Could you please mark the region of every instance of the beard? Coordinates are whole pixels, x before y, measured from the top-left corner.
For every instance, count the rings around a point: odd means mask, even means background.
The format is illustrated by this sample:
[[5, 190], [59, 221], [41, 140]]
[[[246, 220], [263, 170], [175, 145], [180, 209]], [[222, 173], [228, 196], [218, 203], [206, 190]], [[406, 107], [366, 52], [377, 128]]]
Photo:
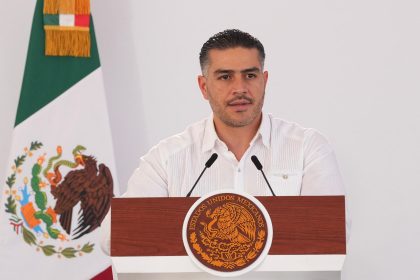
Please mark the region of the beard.
[[[213, 112], [224, 124], [228, 126], [237, 128], [246, 126], [252, 123], [260, 116], [264, 101], [265, 91], [260, 99], [255, 99], [250, 97], [245, 94], [239, 95], [221, 104], [212, 98], [211, 93], [209, 96], [209, 102]], [[252, 106], [245, 111], [241, 112], [232, 112], [229, 108], [230, 104], [236, 101], [241, 101], [241, 100], [249, 102]]]

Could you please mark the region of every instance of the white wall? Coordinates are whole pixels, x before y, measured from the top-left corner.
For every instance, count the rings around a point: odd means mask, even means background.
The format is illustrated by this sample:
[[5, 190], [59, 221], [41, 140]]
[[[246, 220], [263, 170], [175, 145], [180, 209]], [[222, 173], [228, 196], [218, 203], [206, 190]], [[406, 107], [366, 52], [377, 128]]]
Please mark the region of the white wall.
[[[179, 0], [129, 1], [93, 0], [93, 13], [103, 68], [120, 185], [124, 186], [142, 154], [160, 139], [180, 131], [188, 124], [206, 116], [210, 112], [208, 106], [202, 99], [196, 83], [196, 76], [199, 72], [198, 55], [202, 43], [211, 35], [226, 28], [238, 28], [249, 32], [259, 38], [265, 46], [267, 55], [266, 67], [270, 74], [265, 108], [276, 115], [320, 130], [329, 137], [335, 148], [346, 184], [353, 227], [343, 279], [414, 279], [418, 273], [416, 267], [420, 259], [420, 207], [417, 202], [420, 195], [420, 53], [419, 18], [420, 2], [403, 0], [323, 1], [304, 0], [258, 1], [195, 1]], [[0, 22], [1, 54], [0, 79], [0, 176], [4, 177], [12, 127], [18, 99], [34, 6], [33, 2], [8, 1], [2, 4]]]

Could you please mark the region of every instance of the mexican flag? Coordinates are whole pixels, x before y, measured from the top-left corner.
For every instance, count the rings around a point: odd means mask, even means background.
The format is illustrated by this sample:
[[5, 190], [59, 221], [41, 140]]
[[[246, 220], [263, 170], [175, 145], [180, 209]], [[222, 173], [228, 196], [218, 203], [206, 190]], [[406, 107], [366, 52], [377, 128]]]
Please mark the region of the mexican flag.
[[111, 197], [118, 194], [116, 172], [100, 62], [88, 0], [38, 0], [36, 4], [25, 69], [13, 135], [13, 139], [6, 178], [1, 183], [2, 199], [0, 207], [0, 279], [89, 279], [93, 278], [110, 279], [110, 257], [105, 255], [100, 248], [100, 226], [110, 206]]

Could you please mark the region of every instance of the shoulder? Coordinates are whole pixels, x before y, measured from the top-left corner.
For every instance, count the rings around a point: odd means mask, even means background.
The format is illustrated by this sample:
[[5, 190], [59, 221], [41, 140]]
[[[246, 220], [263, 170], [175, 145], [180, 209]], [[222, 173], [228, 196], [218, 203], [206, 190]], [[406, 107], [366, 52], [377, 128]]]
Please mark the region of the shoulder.
[[200, 146], [202, 141], [203, 135], [205, 129], [206, 123], [209, 119], [204, 119], [190, 125], [182, 132], [171, 136], [162, 140], [156, 145], [152, 147], [148, 154], [145, 155], [145, 157], [153, 155], [158, 157], [163, 161], [165, 161], [172, 156], [178, 154], [191, 148], [195, 146]]
[[269, 118], [271, 122], [272, 133], [272, 137], [279, 137], [291, 139], [300, 142], [307, 148], [314, 148], [314, 146], [319, 146], [328, 145], [329, 143], [328, 139], [320, 132], [314, 128], [310, 128], [304, 127], [297, 123], [289, 121], [269, 115]]

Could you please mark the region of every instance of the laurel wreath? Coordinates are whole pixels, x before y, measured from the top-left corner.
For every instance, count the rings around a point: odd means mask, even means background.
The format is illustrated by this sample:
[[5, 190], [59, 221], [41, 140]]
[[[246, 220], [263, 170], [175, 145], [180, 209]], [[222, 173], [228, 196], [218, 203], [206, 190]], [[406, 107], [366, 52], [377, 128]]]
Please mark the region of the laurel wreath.
[[6, 183], [9, 189], [6, 190], [7, 200], [5, 204], [6, 212], [10, 214], [9, 221], [17, 235], [21, 234], [25, 242], [30, 245], [35, 245], [37, 251], [42, 251], [47, 256], [51, 256], [55, 255], [59, 258], [63, 257], [68, 258], [75, 258], [75, 257], [90, 253], [94, 250], [94, 244], [87, 243], [82, 246], [61, 248], [61, 247], [56, 248], [56, 246], [47, 244], [45, 245], [42, 240], [38, 241], [37, 237], [25, 226], [21, 217], [17, 214], [16, 203], [12, 189], [16, 181], [16, 175], [22, 171], [21, 167], [27, 158], [32, 156], [33, 152], [39, 149], [44, 145], [41, 142], [35, 141], [31, 143], [29, 150], [28, 147], [24, 149], [25, 153], [17, 157], [14, 161], [14, 166], [12, 167], [13, 173], [7, 178]]
[[190, 233], [190, 241], [194, 250], [208, 263], [216, 267], [223, 267], [231, 270], [237, 267], [241, 267], [248, 263], [251, 260], [255, 258], [263, 246], [264, 244], [265, 234], [266, 234], [264, 230], [260, 230], [257, 236], [257, 240], [254, 245], [251, 251], [249, 251], [247, 255], [236, 260], [237, 261], [226, 262], [214, 259], [205, 252], [197, 242], [197, 237], [195, 232]]

